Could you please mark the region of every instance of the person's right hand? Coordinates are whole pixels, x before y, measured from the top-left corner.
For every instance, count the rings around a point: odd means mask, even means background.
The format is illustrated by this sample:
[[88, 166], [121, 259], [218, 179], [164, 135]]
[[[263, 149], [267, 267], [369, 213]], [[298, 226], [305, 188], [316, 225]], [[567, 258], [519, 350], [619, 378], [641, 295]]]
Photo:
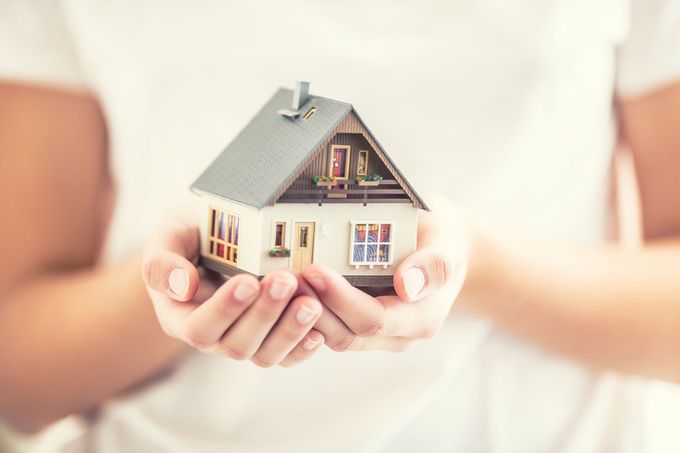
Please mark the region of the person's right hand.
[[276, 365], [291, 366], [309, 358], [324, 342], [324, 336], [312, 328], [322, 313], [322, 306], [302, 278], [288, 271], [273, 272], [260, 281], [251, 275], [243, 274], [231, 278], [220, 286], [210, 280], [204, 271], [199, 272], [194, 264], [199, 254], [199, 227], [176, 222], [158, 232], [145, 249], [142, 274], [160, 324], [166, 334], [183, 341], [201, 351], [223, 355], [236, 360], [250, 360], [257, 365], [265, 367]]

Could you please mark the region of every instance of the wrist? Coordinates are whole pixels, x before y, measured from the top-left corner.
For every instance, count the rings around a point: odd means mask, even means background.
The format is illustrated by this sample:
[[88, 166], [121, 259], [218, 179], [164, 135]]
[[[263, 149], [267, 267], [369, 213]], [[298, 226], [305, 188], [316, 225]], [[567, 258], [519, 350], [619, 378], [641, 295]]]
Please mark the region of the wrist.
[[487, 294], [499, 285], [502, 275], [502, 262], [499, 242], [492, 233], [475, 221], [468, 219], [467, 224], [466, 244], [467, 262], [467, 274], [462, 293], [463, 298], [478, 298]]

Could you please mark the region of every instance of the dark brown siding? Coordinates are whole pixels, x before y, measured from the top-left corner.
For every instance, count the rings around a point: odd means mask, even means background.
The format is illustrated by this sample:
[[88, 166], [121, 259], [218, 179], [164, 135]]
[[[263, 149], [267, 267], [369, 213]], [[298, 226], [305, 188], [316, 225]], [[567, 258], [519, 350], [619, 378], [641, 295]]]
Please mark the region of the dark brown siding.
[[[333, 145], [345, 145], [350, 147], [349, 158], [348, 178], [351, 182], [347, 184], [341, 184], [336, 188], [353, 190], [366, 189], [366, 193], [357, 193], [345, 194], [342, 199], [359, 201], [364, 199], [371, 200], [379, 199], [383, 200], [404, 199], [408, 200], [407, 194], [396, 183], [392, 174], [387, 168], [376, 152], [363, 135], [355, 133], [337, 133], [328, 143], [325, 148], [315, 156], [283, 195], [279, 198], [278, 202], [296, 202], [293, 200], [318, 200], [318, 192], [320, 189], [315, 186], [312, 179], [315, 176], [330, 176], [330, 165], [331, 149]], [[386, 193], [378, 187], [363, 188], [356, 183], [357, 173], [360, 150], [368, 151], [367, 168], [367, 174], [378, 174], [384, 178], [382, 189], [390, 187], [392, 193]], [[342, 202], [342, 200], [334, 200], [333, 202]], [[301, 194], [300, 190], [307, 191]], [[312, 189], [316, 193], [310, 193]], [[324, 194], [321, 198], [326, 198]]]
[[363, 135], [359, 134], [341, 133], [337, 133], [330, 141], [321, 152], [316, 155], [310, 162], [297, 179], [299, 181], [306, 179], [310, 180], [315, 176], [329, 175], [330, 151], [332, 145], [350, 145], [349, 179], [356, 179], [359, 155], [360, 150], [368, 150], [368, 174], [378, 174], [385, 179], [393, 179], [392, 175]]

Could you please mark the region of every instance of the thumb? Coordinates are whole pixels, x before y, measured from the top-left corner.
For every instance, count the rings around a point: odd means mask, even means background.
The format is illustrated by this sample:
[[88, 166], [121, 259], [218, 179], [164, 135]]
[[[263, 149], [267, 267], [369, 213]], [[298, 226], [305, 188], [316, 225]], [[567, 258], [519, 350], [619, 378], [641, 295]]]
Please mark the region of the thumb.
[[415, 301], [423, 298], [444, 286], [453, 276], [455, 268], [450, 259], [445, 255], [430, 247], [427, 247], [415, 252], [404, 260], [397, 269], [394, 276], [394, 284], [395, 290], [400, 299], [407, 301]]
[[433, 210], [419, 212], [418, 223], [417, 250], [409, 256], [397, 267], [393, 281], [395, 290], [400, 299], [406, 301], [415, 301], [426, 297], [449, 283], [457, 283], [461, 285], [466, 273], [467, 251], [466, 221], [456, 207], [448, 198], [435, 194], [429, 194], [428, 203]]
[[188, 301], [192, 299], [198, 290], [200, 280], [197, 269], [190, 260], [198, 254], [199, 243], [198, 238], [198, 230], [196, 226], [175, 222], [158, 231], [145, 249], [142, 270], [142, 277], [149, 288], [161, 293], [174, 300], [181, 301]]
[[188, 301], [192, 299], [198, 290], [200, 279], [197, 270], [192, 263], [185, 258], [177, 254], [170, 251], [145, 252], [142, 269], [142, 277], [147, 287], [161, 293], [170, 298], [177, 301]]

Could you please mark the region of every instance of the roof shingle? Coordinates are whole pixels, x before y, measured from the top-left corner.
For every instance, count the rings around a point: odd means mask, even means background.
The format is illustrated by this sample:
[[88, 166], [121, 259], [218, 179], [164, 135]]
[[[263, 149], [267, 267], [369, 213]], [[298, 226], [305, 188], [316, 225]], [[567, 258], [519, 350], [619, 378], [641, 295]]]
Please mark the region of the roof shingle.
[[[352, 109], [351, 104], [311, 95], [301, 109], [302, 114], [298, 118], [293, 119], [280, 115], [276, 111], [290, 107], [293, 91], [288, 89], [280, 88], [274, 95], [227, 147], [192, 185], [192, 189], [212, 194], [260, 209], [268, 204], [271, 198], [317, 148], [327, 135]], [[304, 115], [312, 107], [316, 108], [312, 121], [304, 121]]]

